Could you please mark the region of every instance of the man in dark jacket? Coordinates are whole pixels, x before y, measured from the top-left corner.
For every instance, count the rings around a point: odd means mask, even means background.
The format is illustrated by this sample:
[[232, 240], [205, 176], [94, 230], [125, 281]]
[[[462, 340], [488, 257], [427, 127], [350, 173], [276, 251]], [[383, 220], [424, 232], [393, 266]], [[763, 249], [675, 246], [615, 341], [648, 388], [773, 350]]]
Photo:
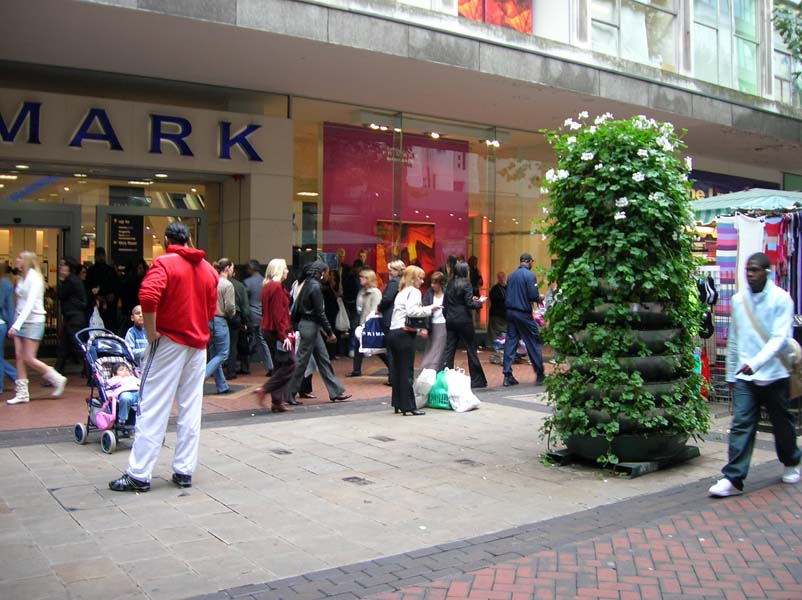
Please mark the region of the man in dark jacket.
[[500, 334], [506, 331], [507, 326], [506, 317], [506, 295], [507, 285], [506, 274], [501, 270], [497, 275], [497, 283], [491, 287], [489, 294], [490, 304], [486, 346], [493, 347], [493, 343]]
[[102, 247], [97, 247], [95, 251], [95, 263], [87, 269], [86, 285], [91, 289], [92, 296], [89, 300], [91, 304], [99, 300], [99, 313], [107, 329], [116, 332], [118, 327], [118, 317], [117, 306], [119, 290], [119, 278], [116, 270], [106, 262], [106, 250]]
[[535, 275], [530, 271], [534, 261], [531, 255], [524, 252], [520, 257], [520, 263], [519, 268], [512, 272], [507, 280], [506, 301], [506, 310], [507, 328], [503, 362], [504, 386], [516, 385], [520, 383], [513, 377], [512, 366], [519, 340], [523, 339], [529, 357], [535, 372], [536, 380], [535, 385], [542, 385], [545, 378], [542, 359], [542, 349], [538, 326], [533, 318], [533, 303], [540, 303], [540, 298]]
[[63, 320], [63, 329], [59, 338], [55, 368], [59, 372], [64, 374], [67, 359], [70, 355], [81, 364], [83, 361], [82, 352], [75, 339], [74, 334], [87, 326], [87, 300], [84, 285], [78, 276], [81, 266], [75, 259], [66, 256], [59, 264], [57, 294]]
[[[399, 290], [400, 277], [406, 265], [400, 260], [395, 260], [388, 263], [388, 270], [390, 279], [385, 288], [380, 302], [377, 309], [382, 315], [382, 326], [386, 340], [389, 333], [390, 326], [395, 299]], [[388, 380], [385, 385], [391, 386], [389, 375], [392, 370], [392, 363], [389, 351], [387, 354]]]

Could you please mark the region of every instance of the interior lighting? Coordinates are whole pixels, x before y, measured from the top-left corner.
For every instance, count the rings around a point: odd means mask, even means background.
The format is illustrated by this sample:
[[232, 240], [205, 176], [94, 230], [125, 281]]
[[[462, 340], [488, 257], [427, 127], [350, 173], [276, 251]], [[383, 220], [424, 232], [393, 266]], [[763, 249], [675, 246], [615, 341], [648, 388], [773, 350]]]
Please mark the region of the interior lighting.
[[494, 139], [495, 140], [484, 140], [485, 144], [489, 147], [499, 148], [501, 144], [500, 143], [499, 141]]
[[402, 131], [402, 129], [397, 127], [395, 129], [394, 127], [394, 132], [397, 133], [401, 133]]
[[7, 180], [14, 180], [18, 179], [18, 176], [16, 175], [4, 174], [0, 174], [0, 179]]
[[82, 173], [74, 173], [74, 177], [79, 178], [86, 178], [87, 176], [86, 174]]
[[0, 189], [4, 188], [5, 186], [5, 184], [0, 184]]
[[63, 190], [68, 192], [69, 190], [70, 192], [70, 188], [65, 186], [64, 188], [63, 186]]
[[154, 176], [161, 179], [168, 178], [168, 174], [162, 173], [156, 173]]
[[319, 194], [316, 192], [312, 192], [302, 191], [304, 192], [299, 192], [295, 195], [306, 197], [317, 197]]
[[373, 130], [377, 130], [381, 127], [375, 123], [370, 123], [369, 128]]
[[429, 134], [432, 139], [438, 139], [441, 137], [439, 133], [435, 132], [430, 132]]
[[148, 181], [129, 180], [128, 183], [130, 185], [150, 185], [154, 182]]
[[29, 165], [20, 164], [16, 165], [15, 166], [16, 169], [25, 170], [30, 168]]
[[193, 187], [192, 189], [191, 187], [191, 192], [194, 193], [198, 192], [197, 191], [197, 189]]

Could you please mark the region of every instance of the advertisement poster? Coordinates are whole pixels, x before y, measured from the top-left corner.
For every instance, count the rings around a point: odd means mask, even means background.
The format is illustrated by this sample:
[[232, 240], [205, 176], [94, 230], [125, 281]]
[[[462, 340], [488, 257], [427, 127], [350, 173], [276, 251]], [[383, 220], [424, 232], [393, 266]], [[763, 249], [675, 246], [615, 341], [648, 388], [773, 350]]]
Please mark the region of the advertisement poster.
[[384, 282], [389, 279], [388, 274], [387, 263], [397, 259], [401, 260], [407, 265], [416, 265], [421, 267], [427, 275], [438, 269], [435, 258], [435, 225], [431, 223], [422, 223], [398, 222], [379, 220], [376, 225], [376, 236], [378, 241], [376, 250], [377, 273]]
[[498, 25], [516, 30], [523, 33], [532, 34], [532, 0], [486, 0], [485, 7], [485, 22], [494, 25]]
[[690, 175], [693, 187], [693, 192], [692, 200], [700, 200], [723, 194], [747, 190], [752, 188], [775, 189], [779, 189], [779, 184], [772, 182], [716, 173], [693, 170]]
[[113, 265], [120, 266], [132, 266], [144, 256], [143, 247], [143, 216], [139, 215], [110, 215], [110, 259]]

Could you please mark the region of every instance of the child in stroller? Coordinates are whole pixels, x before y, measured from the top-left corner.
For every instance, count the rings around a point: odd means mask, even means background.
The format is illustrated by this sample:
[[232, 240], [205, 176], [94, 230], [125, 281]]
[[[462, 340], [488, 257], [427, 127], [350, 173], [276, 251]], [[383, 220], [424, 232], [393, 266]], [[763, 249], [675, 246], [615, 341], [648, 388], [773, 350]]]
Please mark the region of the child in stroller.
[[129, 420], [130, 410], [138, 405], [139, 395], [140, 379], [132, 373], [127, 363], [123, 362], [119, 362], [111, 365], [111, 369], [112, 377], [107, 380], [105, 384], [105, 390], [108, 402], [117, 402], [116, 418], [119, 425], [123, 425]]

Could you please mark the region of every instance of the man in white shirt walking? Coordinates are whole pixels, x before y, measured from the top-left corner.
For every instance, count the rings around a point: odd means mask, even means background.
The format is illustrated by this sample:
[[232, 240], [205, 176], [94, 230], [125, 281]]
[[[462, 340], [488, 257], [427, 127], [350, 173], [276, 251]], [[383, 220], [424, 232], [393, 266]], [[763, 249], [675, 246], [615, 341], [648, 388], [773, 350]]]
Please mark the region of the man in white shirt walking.
[[729, 439], [729, 461], [722, 470], [724, 477], [709, 489], [711, 496], [724, 497], [741, 494], [749, 469], [760, 413], [761, 406], [765, 406], [772, 424], [778, 458], [785, 467], [782, 481], [791, 485], [799, 482], [801, 452], [797, 445], [794, 420], [789, 410], [790, 380], [786, 366], [788, 353], [787, 340], [792, 334], [792, 319], [793, 303], [788, 293], [767, 278], [771, 268], [770, 259], [763, 253], [754, 253], [748, 260], [746, 266], [747, 288], [733, 296], [731, 307], [731, 319], [727, 347], [726, 378], [733, 396], [733, 415]]

